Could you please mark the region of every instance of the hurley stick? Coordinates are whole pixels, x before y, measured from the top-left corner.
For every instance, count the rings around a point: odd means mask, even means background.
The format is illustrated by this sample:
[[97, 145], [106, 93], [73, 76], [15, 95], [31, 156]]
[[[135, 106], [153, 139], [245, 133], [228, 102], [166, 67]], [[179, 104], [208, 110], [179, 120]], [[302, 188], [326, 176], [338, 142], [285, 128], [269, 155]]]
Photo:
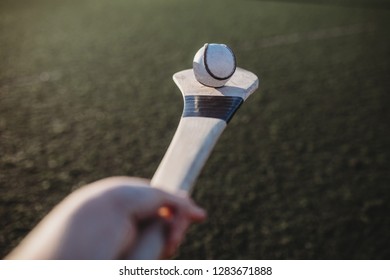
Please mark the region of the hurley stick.
[[[240, 106], [258, 87], [258, 79], [256, 75], [238, 67], [234, 74], [224, 87], [216, 88], [204, 86], [196, 80], [192, 69], [185, 70], [177, 73], [172, 77], [181, 91], [184, 99], [184, 110], [176, 132], [166, 153], [151, 181], [151, 186], [173, 193], [180, 190], [190, 192], [202, 168], [221, 134], [236, 111]], [[161, 222], [156, 221], [144, 229], [129, 259], [160, 259], [164, 242], [164, 229]]]

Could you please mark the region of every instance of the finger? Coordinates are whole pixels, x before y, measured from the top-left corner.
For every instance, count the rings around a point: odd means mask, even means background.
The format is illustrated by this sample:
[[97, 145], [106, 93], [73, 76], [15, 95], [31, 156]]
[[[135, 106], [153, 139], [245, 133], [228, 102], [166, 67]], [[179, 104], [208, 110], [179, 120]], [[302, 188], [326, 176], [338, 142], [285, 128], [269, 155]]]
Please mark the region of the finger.
[[194, 222], [198, 222], [203, 221], [206, 217], [207, 215], [205, 210], [196, 204], [193, 200], [189, 199], [189, 206], [187, 214], [190, 219]]
[[171, 225], [169, 229], [169, 232], [167, 237], [165, 250], [164, 254], [166, 257], [170, 257], [174, 254], [181, 243], [183, 242], [185, 234], [190, 224], [190, 221], [184, 218], [177, 218], [175, 223], [171, 223]]
[[[192, 219], [197, 220], [201, 220], [204, 218], [205, 214], [204, 210], [199, 207], [192, 202], [189, 198], [181, 197], [177, 195], [167, 193], [158, 189], [150, 188], [148, 190], [147, 199], [140, 200], [138, 207], [134, 211], [134, 217], [138, 220], [143, 220], [152, 218], [159, 214], [159, 210], [163, 207], [169, 208], [174, 213], [184, 213]], [[139, 195], [145, 195], [145, 190], [143, 190], [143, 194]], [[169, 211], [165, 211], [167, 215]]]
[[166, 245], [164, 252], [165, 257], [169, 257], [173, 255], [179, 246], [183, 241], [186, 233], [191, 223], [201, 221], [205, 219], [206, 215], [205, 211], [201, 208], [196, 205], [190, 200], [188, 200], [189, 207], [184, 209], [176, 209], [177, 212], [172, 217], [169, 223], [169, 229], [167, 238]]

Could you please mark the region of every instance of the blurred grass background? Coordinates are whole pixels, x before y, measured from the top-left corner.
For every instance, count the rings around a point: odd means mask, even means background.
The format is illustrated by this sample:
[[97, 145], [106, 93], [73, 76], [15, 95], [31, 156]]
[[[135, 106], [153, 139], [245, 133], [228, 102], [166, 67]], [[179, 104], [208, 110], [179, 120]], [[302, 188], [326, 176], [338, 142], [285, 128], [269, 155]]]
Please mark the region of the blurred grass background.
[[221, 42], [230, 45], [236, 54], [239, 66], [255, 72], [261, 79], [260, 89], [243, 105], [222, 136], [205, 167], [193, 193], [194, 199], [209, 211], [207, 223], [192, 227], [176, 258], [181, 259], [388, 259], [390, 245], [389, 130], [390, 10], [389, 1], [359, 1], [345, 0], [319, 1], [269, 1], [89, 0], [19, 1], [1, 0], [0, 5], [0, 256], [5, 256], [53, 206], [73, 190], [87, 183], [107, 176], [126, 175], [151, 178], [171, 139], [182, 112], [182, 97], [171, 79], [173, 73], [191, 67], [193, 55], [205, 42]]

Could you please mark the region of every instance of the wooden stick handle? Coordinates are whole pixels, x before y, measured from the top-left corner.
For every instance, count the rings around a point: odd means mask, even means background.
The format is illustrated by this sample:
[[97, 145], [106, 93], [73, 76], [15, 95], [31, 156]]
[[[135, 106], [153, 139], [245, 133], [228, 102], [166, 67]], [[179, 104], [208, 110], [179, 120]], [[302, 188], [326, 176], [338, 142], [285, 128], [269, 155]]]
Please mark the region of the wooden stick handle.
[[217, 140], [226, 126], [226, 122], [222, 120], [214, 118], [190, 117], [181, 119], [176, 132], [166, 153], [152, 179], [151, 183], [153, 187], [156, 187], [175, 194], [179, 189], [189, 193], [214, 146]]
[[[226, 126], [226, 121], [215, 118], [191, 117], [181, 118], [178, 128], [166, 153], [151, 181], [151, 186], [173, 193], [182, 190], [190, 192], [200, 172], [217, 141]], [[162, 221], [156, 221], [146, 228], [140, 235], [141, 238], [137, 241], [137, 246], [132, 250], [132, 254], [128, 257], [131, 259], [160, 259], [165, 240], [164, 225]]]

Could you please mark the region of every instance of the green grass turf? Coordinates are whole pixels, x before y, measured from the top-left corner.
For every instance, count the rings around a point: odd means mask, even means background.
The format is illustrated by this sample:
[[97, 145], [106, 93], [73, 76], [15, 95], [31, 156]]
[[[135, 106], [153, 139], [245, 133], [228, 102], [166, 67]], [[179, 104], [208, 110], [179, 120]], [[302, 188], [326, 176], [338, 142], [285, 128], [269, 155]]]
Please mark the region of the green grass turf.
[[181, 259], [377, 259], [390, 257], [389, 188], [389, 102], [390, 14], [389, 5], [383, 1], [200, 1], [154, 0], [10, 1], [0, 2], [0, 256], [5, 256], [54, 205], [73, 190], [91, 181], [114, 175], [152, 176], [173, 135], [182, 110], [182, 97], [171, 79], [172, 73], [191, 67], [192, 55], [206, 42], [225, 42], [236, 52], [239, 66], [255, 72], [261, 79], [260, 89], [242, 106], [222, 136], [197, 182], [193, 198], [210, 212], [207, 222], [192, 227], [176, 258]]

